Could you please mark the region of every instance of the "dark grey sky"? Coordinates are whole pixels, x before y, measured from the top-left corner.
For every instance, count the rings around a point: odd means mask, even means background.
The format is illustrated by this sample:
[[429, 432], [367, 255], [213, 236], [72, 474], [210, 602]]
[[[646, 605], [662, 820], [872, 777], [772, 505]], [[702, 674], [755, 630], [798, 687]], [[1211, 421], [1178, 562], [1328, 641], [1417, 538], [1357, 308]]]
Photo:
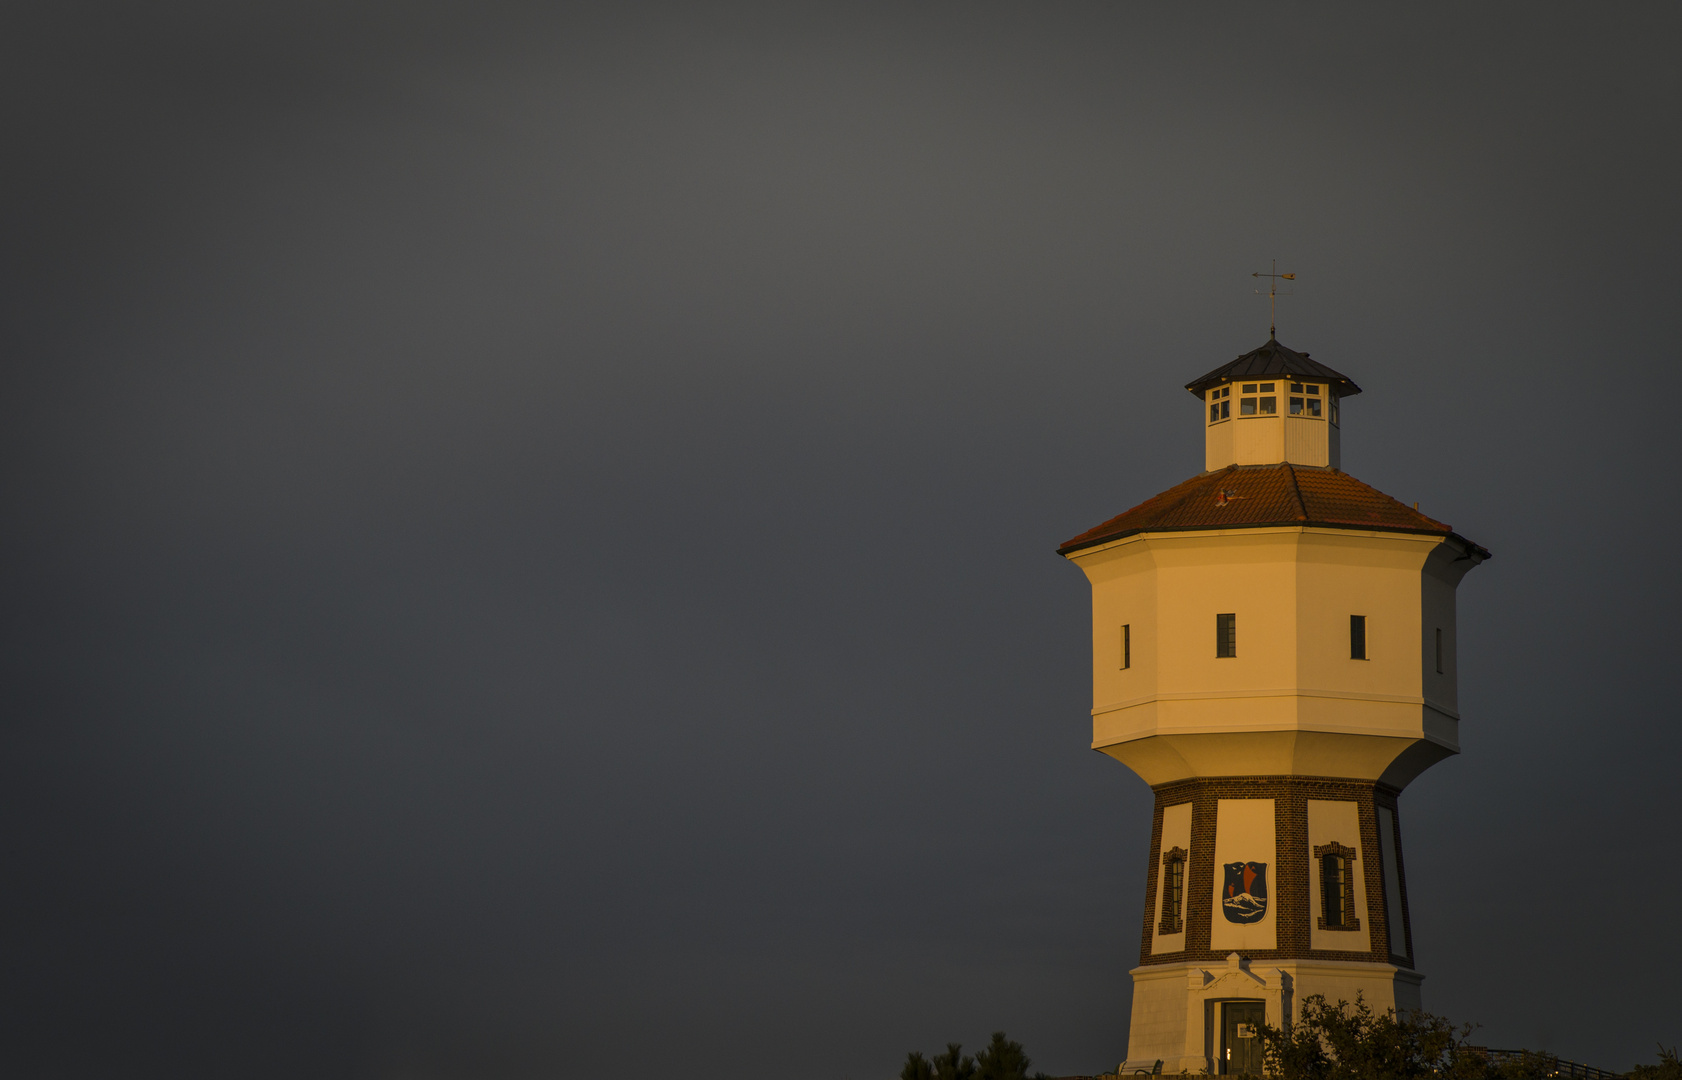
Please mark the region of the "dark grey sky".
[[1267, 312], [1248, 275], [1275, 257], [1301, 277], [1280, 313], [1280, 339], [1351, 375], [1368, 391], [1345, 408], [1345, 468], [1497, 552], [1462, 588], [1463, 756], [1426, 773], [1401, 803], [1426, 1006], [1485, 1026], [1479, 1037], [1620, 1069], [1682, 1038], [1671, 974], [1682, 959], [1678, 916], [1677, 444], [1680, 22], [1660, 5], [1394, 10], [1273, 4], [1157, 11], [1114, 5], [617, 5], [593, 18], [540, 4], [15, 4], [0, 35], [6, 161], [0, 243], [4, 595], [0, 1065], [29, 1077], [621, 1077], [888, 1077], [907, 1051], [1009, 1030], [1049, 1072], [1097, 1071], [1123, 1056], [1151, 796], [1141, 780], [1089, 749], [1086, 584], [1056, 544], [1201, 469], [1199, 410], [1181, 384], [1265, 340]]

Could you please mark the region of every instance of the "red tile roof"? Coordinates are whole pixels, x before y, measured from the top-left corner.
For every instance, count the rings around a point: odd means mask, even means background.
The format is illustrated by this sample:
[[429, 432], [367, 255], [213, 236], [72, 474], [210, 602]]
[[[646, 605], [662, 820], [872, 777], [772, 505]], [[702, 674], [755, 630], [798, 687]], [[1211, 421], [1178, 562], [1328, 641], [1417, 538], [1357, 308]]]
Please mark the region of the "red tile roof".
[[1488, 551], [1454, 534], [1450, 526], [1435, 520], [1340, 471], [1288, 464], [1259, 466], [1230, 466], [1186, 481], [1069, 540], [1058, 549], [1061, 555], [1141, 532], [1177, 531], [1305, 525], [1452, 536], [1484, 559], [1490, 557]]

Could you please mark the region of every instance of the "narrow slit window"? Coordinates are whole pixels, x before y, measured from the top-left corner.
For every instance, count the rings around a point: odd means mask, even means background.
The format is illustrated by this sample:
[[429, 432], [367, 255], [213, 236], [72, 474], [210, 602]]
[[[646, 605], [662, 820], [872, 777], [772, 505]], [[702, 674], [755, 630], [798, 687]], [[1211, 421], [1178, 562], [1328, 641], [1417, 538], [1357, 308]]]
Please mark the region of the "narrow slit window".
[[1236, 658], [1236, 613], [1223, 613], [1216, 616], [1216, 658]]
[[1123, 624], [1120, 628], [1120, 668], [1124, 670], [1130, 668], [1130, 624]]
[[1362, 615], [1350, 615], [1350, 659], [1363, 660], [1368, 659], [1367, 648], [1366, 617]]
[[1437, 628], [1435, 632], [1435, 669], [1438, 674], [1444, 673], [1444, 633], [1442, 628]]

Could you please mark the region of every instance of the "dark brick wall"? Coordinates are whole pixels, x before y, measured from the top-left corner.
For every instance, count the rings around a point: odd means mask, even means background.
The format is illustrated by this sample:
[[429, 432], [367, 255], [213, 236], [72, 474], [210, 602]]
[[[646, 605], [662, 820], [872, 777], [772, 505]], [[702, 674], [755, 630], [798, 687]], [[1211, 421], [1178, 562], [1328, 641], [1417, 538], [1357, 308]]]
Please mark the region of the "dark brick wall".
[[[1146, 879], [1146, 902], [1141, 951], [1142, 965], [1224, 960], [1209, 947], [1213, 911], [1214, 849], [1217, 804], [1219, 799], [1274, 799], [1277, 866], [1272, 868], [1271, 895], [1277, 933], [1275, 949], [1246, 951], [1254, 959], [1325, 959], [1391, 962], [1411, 968], [1411, 943], [1395, 790], [1381, 784], [1332, 778], [1262, 776], [1187, 780], [1157, 787]], [[1309, 799], [1354, 801], [1358, 808], [1362, 849], [1356, 864], [1365, 875], [1367, 910], [1361, 914], [1370, 929], [1371, 951], [1310, 949], [1310, 928], [1316, 913], [1310, 892], [1306, 805]], [[1186, 802], [1192, 803], [1192, 834], [1185, 886], [1185, 950], [1153, 956], [1150, 950], [1160, 912], [1156, 908], [1164, 808]], [[1400, 949], [1393, 956], [1387, 936], [1386, 907], [1377, 808], [1389, 807], [1396, 823], [1395, 841], [1402, 900]]]

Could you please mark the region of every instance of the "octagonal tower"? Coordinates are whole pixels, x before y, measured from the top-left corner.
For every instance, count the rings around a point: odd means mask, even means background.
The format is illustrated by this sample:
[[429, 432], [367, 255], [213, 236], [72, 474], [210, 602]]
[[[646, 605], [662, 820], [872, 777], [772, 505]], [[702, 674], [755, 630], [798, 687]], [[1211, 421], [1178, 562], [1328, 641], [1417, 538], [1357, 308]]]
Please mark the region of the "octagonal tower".
[[1165, 1071], [1261, 1072], [1256, 1023], [1282, 1024], [1311, 993], [1403, 1010], [1420, 1007], [1420, 976], [1413, 967], [1397, 797], [1420, 771], [1458, 751], [1455, 598], [1459, 580], [1490, 553], [1442, 524], [1339, 471], [1341, 402], [1361, 391], [1348, 377], [1272, 341], [1187, 385], [1201, 401], [1208, 470], [1069, 540], [1058, 551], [1083, 569], [1093, 587], [1093, 747], [1127, 765], [1152, 787], [1156, 799], [1126, 1072], [1163, 1060]]

